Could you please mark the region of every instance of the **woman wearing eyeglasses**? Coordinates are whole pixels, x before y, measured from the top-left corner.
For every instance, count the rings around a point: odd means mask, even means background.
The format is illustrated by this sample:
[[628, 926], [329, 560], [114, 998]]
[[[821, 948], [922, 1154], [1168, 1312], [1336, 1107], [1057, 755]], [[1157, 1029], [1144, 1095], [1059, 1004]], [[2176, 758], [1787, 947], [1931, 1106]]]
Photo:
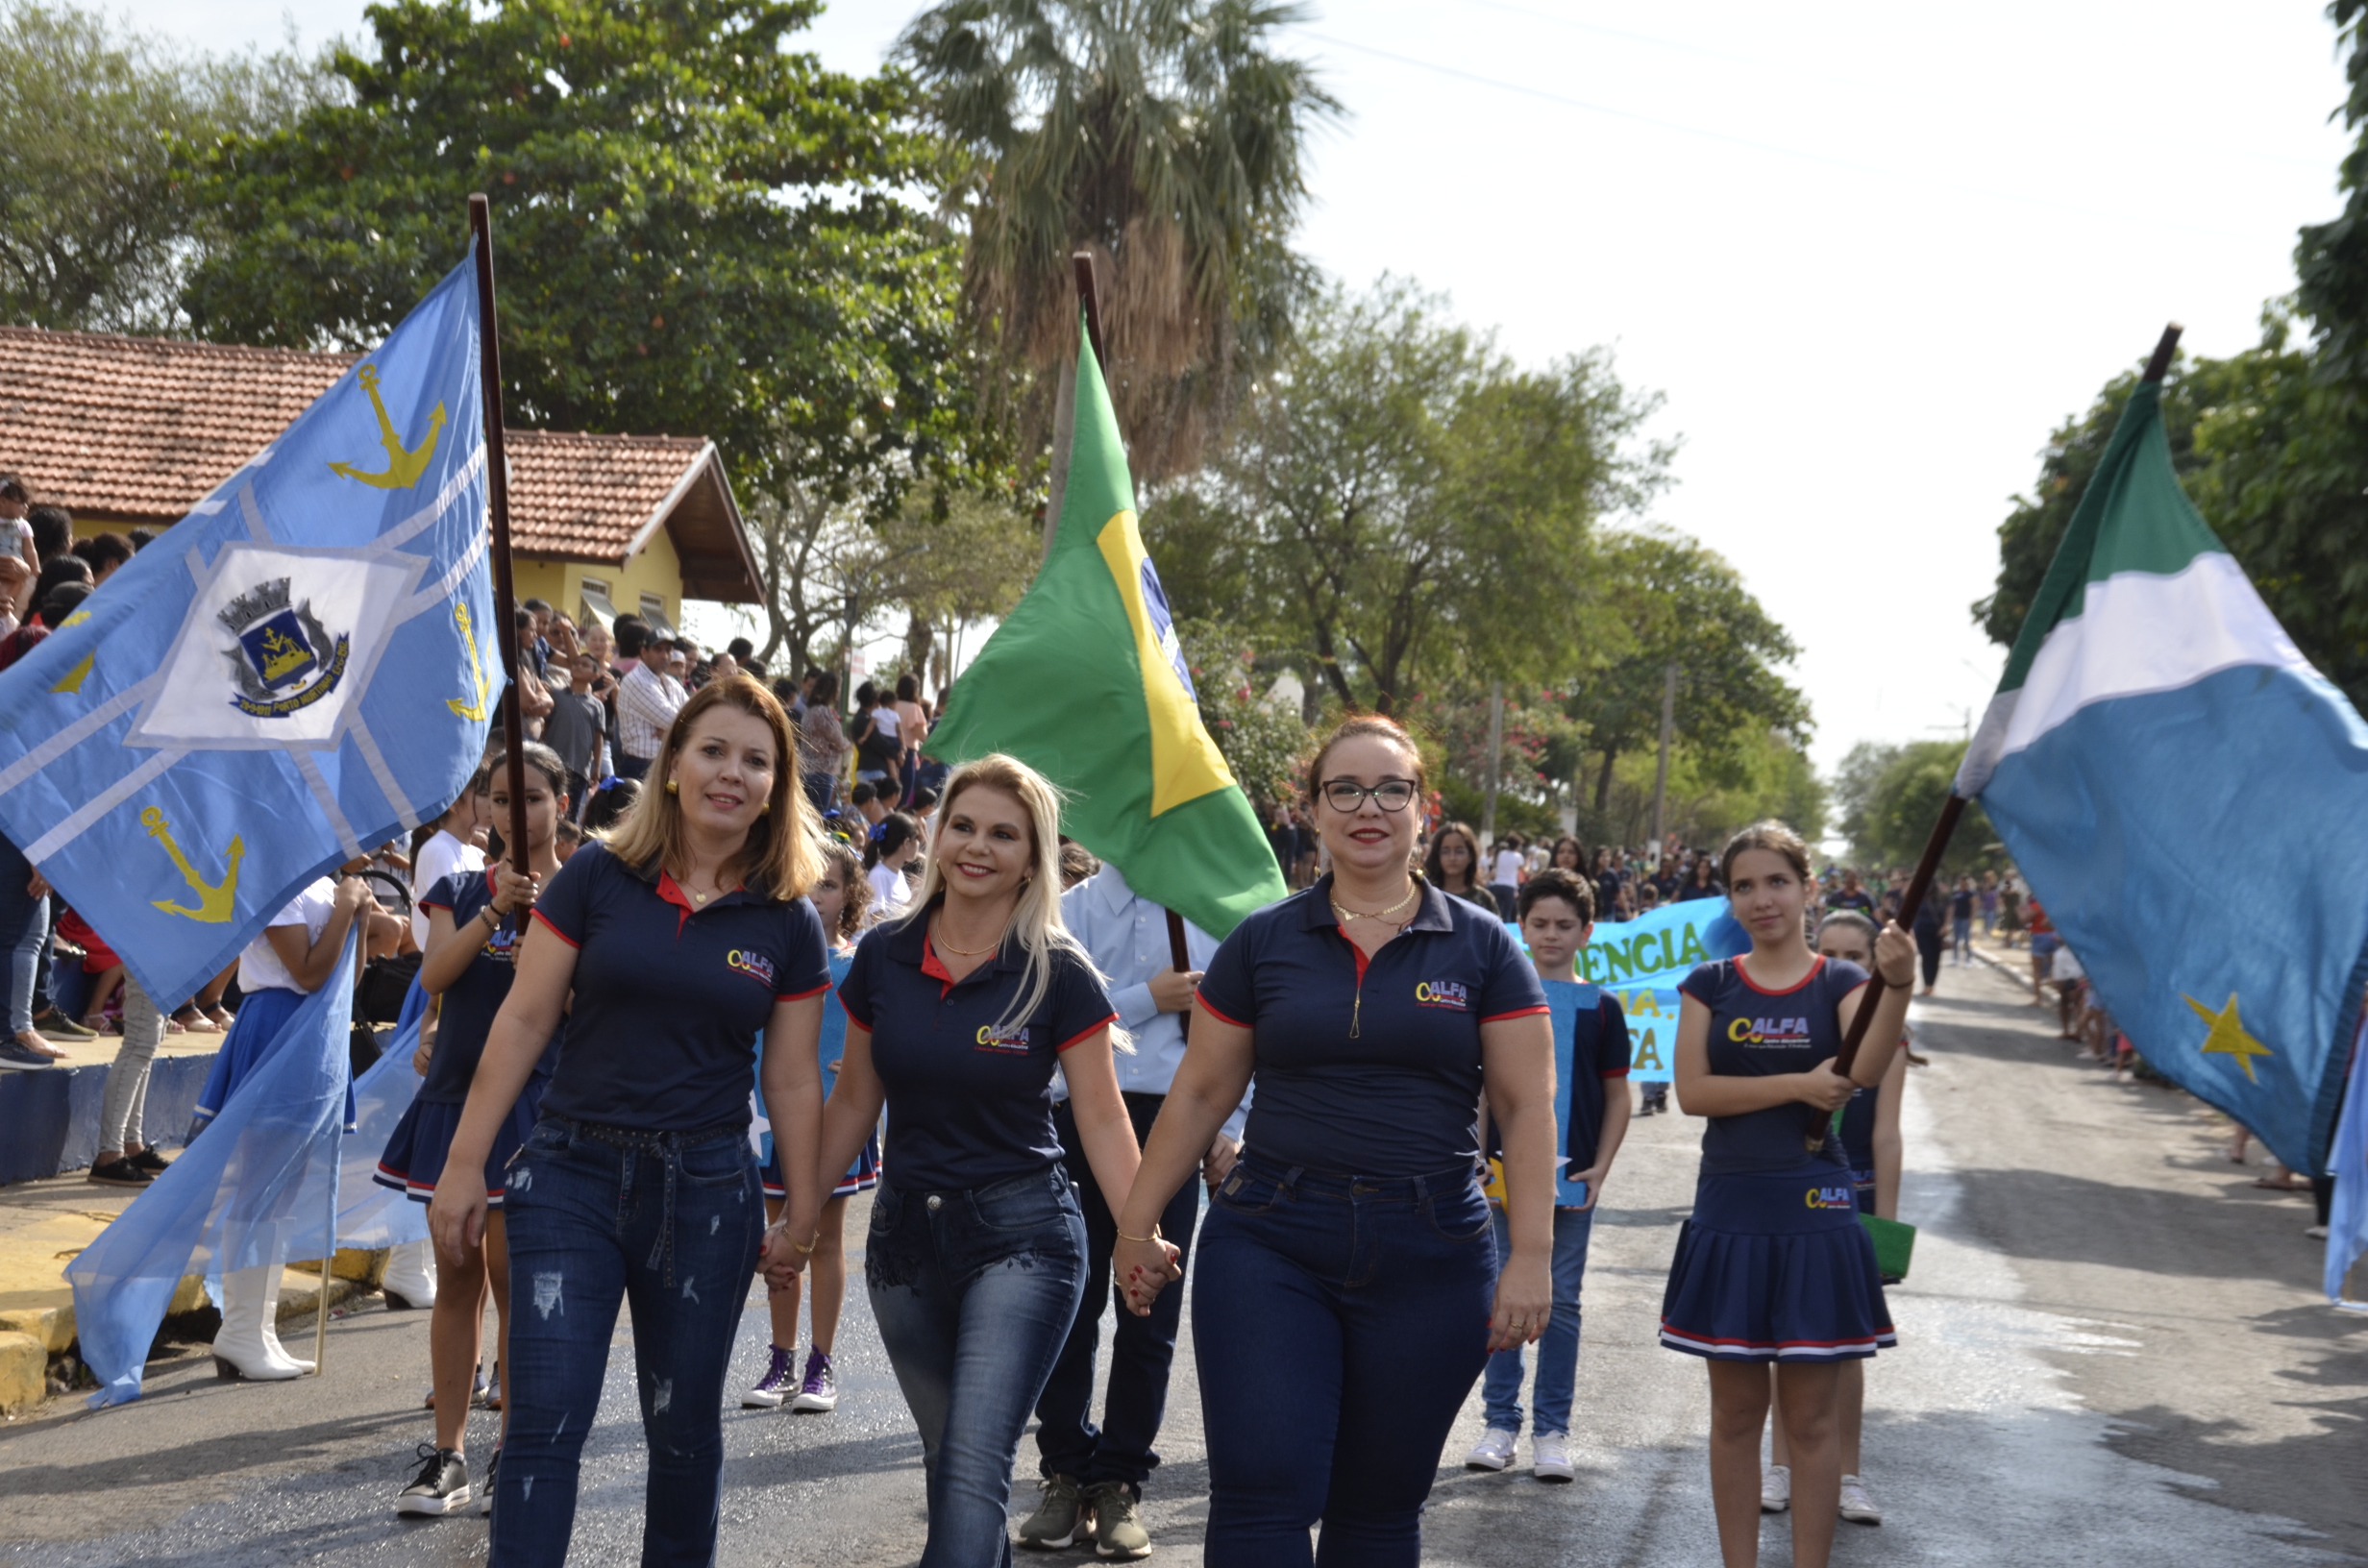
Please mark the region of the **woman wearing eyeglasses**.
[[[1551, 1041], [1542, 986], [1494, 914], [1443, 894], [1410, 872], [1423, 767], [1407, 733], [1388, 719], [1362, 717], [1336, 728], [1309, 770], [1312, 820], [1334, 870], [1313, 887], [1249, 916], [1219, 948], [1200, 986], [1188, 1047], [1118, 1221], [1114, 1266], [1122, 1284], [1163, 1278], [1156, 1222], [1257, 1075], [1245, 1153], [1214, 1195], [1199, 1244], [1193, 1319], [1212, 1477], [1206, 1559], [1235, 1568], [1318, 1563], [1389, 1568], [1419, 1561], [1419, 1519], [1451, 1423], [1492, 1350], [1536, 1340], [1548, 1317], [1555, 1145]], [[1479, 1172], [1478, 1109], [1484, 1088], [1505, 1147], [1511, 1247], [1501, 1272]], [[1320, 1556], [1308, 1533], [1322, 1524]]]

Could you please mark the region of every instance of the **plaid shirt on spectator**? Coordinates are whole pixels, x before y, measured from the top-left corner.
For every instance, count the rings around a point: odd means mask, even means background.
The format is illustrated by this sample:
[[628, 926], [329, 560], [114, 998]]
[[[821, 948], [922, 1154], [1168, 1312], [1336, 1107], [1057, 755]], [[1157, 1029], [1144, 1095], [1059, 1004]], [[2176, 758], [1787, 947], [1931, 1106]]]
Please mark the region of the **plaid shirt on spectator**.
[[687, 700], [687, 694], [669, 677], [659, 674], [645, 662], [636, 664], [620, 682], [617, 690], [618, 747], [623, 754], [646, 761], [654, 761], [678, 711]]

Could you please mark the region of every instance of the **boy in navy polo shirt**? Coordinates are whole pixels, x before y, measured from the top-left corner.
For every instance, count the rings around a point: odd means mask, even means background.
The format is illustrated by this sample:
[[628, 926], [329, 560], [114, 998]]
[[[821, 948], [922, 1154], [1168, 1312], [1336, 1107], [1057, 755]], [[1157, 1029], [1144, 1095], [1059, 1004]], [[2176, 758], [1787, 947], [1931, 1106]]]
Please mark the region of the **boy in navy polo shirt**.
[[[1539, 1342], [1533, 1427], [1533, 1473], [1541, 1482], [1568, 1482], [1576, 1476], [1566, 1443], [1580, 1335], [1580, 1293], [1595, 1202], [1626, 1131], [1632, 1111], [1625, 1082], [1631, 1068], [1631, 1045], [1624, 1012], [1615, 997], [1586, 984], [1578, 1000], [1566, 1067], [1568, 1109], [1561, 1127], [1564, 1182], [1586, 1188], [1582, 1204], [1557, 1206], [1552, 1258], [1553, 1302], [1549, 1321]], [[1580, 984], [1575, 962], [1592, 935], [1594, 891], [1579, 876], [1558, 868], [1534, 872], [1517, 894], [1521, 930], [1539, 978], [1549, 986]], [[1468, 1468], [1500, 1471], [1511, 1465], [1520, 1424], [1521, 1351], [1517, 1346], [1492, 1354], [1484, 1376], [1487, 1432], [1467, 1457]], [[1500, 1252], [1508, 1246], [1508, 1220], [1501, 1205], [1492, 1205]]]

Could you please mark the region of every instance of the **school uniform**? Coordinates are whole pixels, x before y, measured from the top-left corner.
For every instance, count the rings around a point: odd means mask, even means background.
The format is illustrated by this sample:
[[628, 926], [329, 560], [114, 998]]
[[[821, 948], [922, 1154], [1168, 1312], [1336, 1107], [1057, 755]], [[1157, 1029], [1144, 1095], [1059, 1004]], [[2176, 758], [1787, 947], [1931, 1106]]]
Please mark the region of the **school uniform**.
[[805, 897], [777, 898], [759, 884], [733, 889], [698, 907], [658, 866], [632, 867], [594, 841], [570, 857], [535, 903], [533, 942], [557, 941], [577, 950], [570, 1009], [537, 1123], [506, 1173], [505, 1204], [514, 1297], [506, 1384], [510, 1438], [497, 1480], [491, 1555], [502, 1565], [562, 1564], [571, 1535], [581, 1445], [597, 1412], [619, 1305], [629, 1301], [650, 1459], [643, 1546], [650, 1560], [712, 1561], [720, 1502], [724, 1379], [764, 1228], [761, 1185], [749, 1137], [751, 1056], [777, 1003], [818, 995], [828, 983], [822, 925]]
[[[1707, 1358], [1754, 1361], [1859, 1360], [1896, 1343], [1871, 1243], [1860, 1224], [1850, 1169], [1833, 1138], [1811, 1156], [1804, 1139], [1816, 1118], [1812, 1109], [1796, 1102], [1708, 1120], [1693, 1213], [1682, 1228], [1665, 1294], [1660, 1338], [1666, 1348]], [[1842, 1038], [1837, 1004], [1868, 981], [1864, 969], [1819, 956], [1800, 982], [1779, 992], [1757, 986], [1739, 958], [1698, 966], [1680, 988], [1710, 1010], [1709, 1066], [1714, 1076], [1762, 1076], [1802, 1072], [1837, 1055]]]
[[[495, 1017], [512, 984], [517, 937], [506, 921], [487, 935], [481, 916], [491, 901], [489, 879], [484, 871], [464, 871], [439, 881], [419, 900], [421, 910], [444, 909], [452, 918], [455, 929], [482, 939], [460, 976], [442, 992], [434, 1041], [425, 1080], [390, 1137], [372, 1180], [424, 1204], [432, 1200]], [[534, 1127], [542, 1097], [564, 1036], [564, 1025], [551, 1038], [521, 1092], [495, 1133], [483, 1172], [489, 1208], [503, 1206], [506, 1167]]]
[[1498, 919], [1421, 882], [1414, 919], [1369, 959], [1338, 926], [1329, 877], [1250, 916], [1219, 947], [1197, 994], [1211, 1016], [1252, 1032], [1257, 1092], [1247, 1119], [1246, 1152], [1214, 1196], [1202, 1228], [1192, 1307], [1211, 1473], [1208, 1560], [1241, 1565], [1307, 1560], [1309, 1530], [1322, 1523], [1324, 1560], [1385, 1568], [1419, 1561], [1419, 1519], [1450, 1425], [1484, 1363], [1498, 1260], [1480, 1180], [1481, 1025], [1546, 1011], [1542, 984]]
[[[281, 1032], [310, 992], [300, 986], [264, 935], [259, 935], [242, 952], [237, 965], [241, 1000], [236, 1017], [210, 1065], [193, 1115], [189, 1137], [193, 1138], [214, 1119], [240, 1087], [284, 1043]], [[292, 927], [302, 929], [308, 947], [318, 941], [334, 912], [335, 883], [324, 876], [304, 887], [269, 923], [269, 928]], [[345, 1129], [352, 1132], [357, 1124], [350, 1080], [345, 1092]]]
[[940, 961], [927, 932], [935, 902], [864, 936], [838, 995], [852, 1023], [869, 1032], [871, 1061], [886, 1093], [885, 1178], [875, 1196], [864, 1262], [868, 1293], [883, 1342], [924, 1442], [928, 1531], [922, 1568], [968, 1568], [1011, 1560], [1007, 1510], [1012, 1470], [1023, 1431], [1067, 1336], [1085, 1288], [1086, 1227], [1066, 1173], [1052, 1113], [1051, 1080], [1062, 1054], [1112, 1023], [1118, 1015], [1090, 963], [1073, 946], [1054, 947], [1049, 988], [1034, 1010], [1016, 1018], [1027, 958], [1015, 937], [957, 981]]
[[[1591, 1168], [1600, 1140], [1608, 1092], [1625, 1093], [1633, 1051], [1624, 1011], [1616, 999], [1590, 983], [1577, 987], [1585, 994], [1572, 1021], [1566, 1111], [1559, 1130], [1563, 1175]], [[1533, 1431], [1539, 1434], [1568, 1433], [1581, 1335], [1581, 1288], [1595, 1209], [1558, 1205], [1553, 1217], [1552, 1303], [1549, 1319], [1538, 1342]], [[1487, 1428], [1519, 1433], [1523, 1349], [1517, 1345], [1490, 1354], [1483, 1382]], [[1510, 1217], [1499, 1204], [1492, 1214], [1499, 1256], [1510, 1250]], [[1492, 1146], [1491, 1155], [1501, 1158], [1501, 1148]]]
[[1844, 1107], [1835, 1128], [1850, 1174], [1860, 1213], [1875, 1213], [1876, 1175], [1873, 1135], [1882, 1086], [1880, 1080], [1876, 1085], [1858, 1088]]
[[[837, 1066], [844, 1055], [848, 1018], [843, 1007], [826, 1002], [817, 1047], [823, 1092], [826, 1101], [835, 1085]], [[768, 1122], [756, 1144], [763, 1190], [768, 1199], [785, 1200], [786, 1187], [779, 1147], [772, 1134], [763, 1101], [760, 1058], [754, 1101], [756, 1115]], [[879, 1184], [880, 1155], [876, 1132], [829, 1195], [835, 1199], [873, 1189]], [[827, 961], [830, 987], [842, 985], [852, 963], [852, 953], [832, 950]]]

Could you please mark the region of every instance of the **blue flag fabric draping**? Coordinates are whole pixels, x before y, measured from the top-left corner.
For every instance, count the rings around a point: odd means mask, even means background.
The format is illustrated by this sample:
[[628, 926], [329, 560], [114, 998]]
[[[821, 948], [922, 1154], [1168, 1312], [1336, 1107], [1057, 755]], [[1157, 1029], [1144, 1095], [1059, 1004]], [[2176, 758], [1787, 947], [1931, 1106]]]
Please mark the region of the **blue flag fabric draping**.
[[427, 1238], [426, 1206], [410, 1201], [406, 1193], [377, 1184], [372, 1178], [389, 1139], [424, 1082], [412, 1064], [430, 999], [414, 979], [382, 1057], [354, 1081], [357, 1131], [345, 1139], [339, 1173], [338, 1247], [374, 1250]]
[[122, 568], [66, 622], [0, 677], [0, 833], [23, 850], [161, 1003], [191, 994], [234, 958], [301, 887], [338, 865], [442, 812], [479, 761], [504, 683], [489, 583], [477, 298], [465, 262], [267, 447]]
[[[1590, 944], [1578, 957], [1581, 978], [1617, 998], [1626, 1014], [1634, 1051], [1631, 1080], [1641, 1082], [1672, 1081], [1675, 1033], [1680, 1007], [1677, 988], [1696, 965], [1749, 952], [1750, 939], [1731, 915], [1725, 898], [1701, 898], [1672, 903], [1628, 922], [1597, 922]], [[1507, 923], [1517, 943], [1521, 941], [1518, 925]]]
[[335, 1198], [348, 1077], [348, 1041], [357, 943], [350, 935], [335, 971], [288, 1018], [265, 1055], [205, 1131], [63, 1271], [72, 1287], [82, 1357], [102, 1384], [87, 1402], [93, 1409], [139, 1398], [145, 1359], [182, 1278], [194, 1273], [210, 1277], [281, 1259], [324, 1258], [331, 1254], [331, 1211]]
[[2330, 1300], [2343, 1302], [2346, 1275], [2368, 1247], [2368, 1018], [2355, 1039], [2345, 1101], [2333, 1139], [2327, 1172], [2336, 1178], [2331, 1209], [2324, 1284]]

